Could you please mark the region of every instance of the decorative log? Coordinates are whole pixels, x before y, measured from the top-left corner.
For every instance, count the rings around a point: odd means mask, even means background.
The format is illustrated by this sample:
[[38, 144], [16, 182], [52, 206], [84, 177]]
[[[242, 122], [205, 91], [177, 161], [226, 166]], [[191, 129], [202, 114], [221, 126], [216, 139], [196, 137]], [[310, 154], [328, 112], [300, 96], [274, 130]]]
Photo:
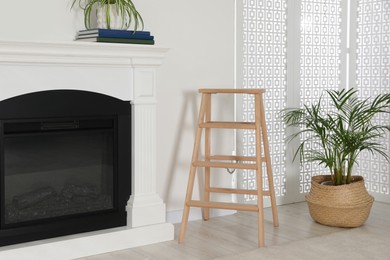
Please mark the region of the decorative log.
[[91, 185], [86, 185], [70, 184], [66, 184], [63, 189], [61, 193], [64, 197], [68, 199], [72, 199], [75, 197], [89, 197], [94, 198], [98, 197], [98, 191], [96, 187]]
[[56, 191], [51, 187], [44, 187], [36, 190], [25, 193], [20, 195], [14, 196], [13, 201], [14, 205], [19, 209], [23, 209], [28, 208], [35, 205], [36, 204], [51, 197], [56, 195]]

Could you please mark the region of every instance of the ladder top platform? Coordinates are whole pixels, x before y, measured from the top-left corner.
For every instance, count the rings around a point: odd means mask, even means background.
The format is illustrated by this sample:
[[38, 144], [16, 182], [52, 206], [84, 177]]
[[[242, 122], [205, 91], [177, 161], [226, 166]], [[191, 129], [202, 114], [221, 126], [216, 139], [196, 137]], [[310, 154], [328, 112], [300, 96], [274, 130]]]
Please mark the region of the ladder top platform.
[[216, 94], [220, 93], [223, 94], [260, 94], [265, 92], [266, 90], [263, 88], [259, 89], [199, 89], [199, 93]]

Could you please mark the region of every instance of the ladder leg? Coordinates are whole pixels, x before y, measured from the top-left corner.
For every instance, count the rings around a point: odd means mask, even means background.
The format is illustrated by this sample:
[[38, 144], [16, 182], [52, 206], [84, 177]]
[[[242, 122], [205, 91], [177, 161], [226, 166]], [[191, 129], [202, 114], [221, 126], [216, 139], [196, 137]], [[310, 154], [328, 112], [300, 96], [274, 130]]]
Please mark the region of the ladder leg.
[[182, 219], [179, 236], [178, 242], [181, 243], [184, 241], [186, 231], [188, 222], [189, 213], [190, 209], [189, 202], [191, 200], [193, 191], [196, 171], [196, 168], [193, 163], [198, 159], [199, 149], [202, 134], [202, 130], [199, 126], [199, 124], [203, 122], [206, 108], [206, 98], [204, 93], [202, 96], [199, 115], [198, 124], [194, 145], [190, 170], [189, 177], [186, 194], [184, 207]]
[[266, 163], [266, 169], [267, 173], [268, 183], [270, 194], [271, 203], [273, 219], [273, 223], [275, 227], [279, 226], [279, 223], [277, 209], [275, 192], [271, 163], [269, 147], [267, 132], [265, 120], [264, 103], [261, 95], [260, 102], [260, 109], [261, 123], [261, 127], [263, 142], [264, 152]]
[[[209, 203], [210, 199], [210, 167], [205, 167], [205, 171], [204, 190], [204, 201]], [[210, 128], [206, 128], [205, 131], [205, 161], [210, 161], [211, 152], [210, 143], [210, 132], [211, 132]], [[211, 94], [207, 94], [206, 98], [206, 106], [205, 117], [206, 122], [210, 122], [211, 120]], [[203, 219], [208, 221], [209, 217], [209, 213], [210, 209], [208, 208], [203, 208]]]
[[190, 208], [188, 204], [189, 201], [191, 200], [193, 189], [195, 177], [195, 174], [196, 170], [194, 166], [191, 166], [191, 170], [190, 171], [188, 184], [185, 202], [180, 230], [178, 242], [181, 243], [184, 241], [186, 231], [187, 227], [189, 214]]
[[257, 167], [256, 171], [257, 191], [257, 195], [258, 217], [258, 247], [265, 247], [264, 234], [264, 225], [263, 202], [263, 198], [262, 175], [262, 170], [261, 139], [260, 127], [261, 127], [260, 123], [261, 117], [259, 109], [260, 105], [260, 98], [259, 94], [255, 94], [255, 121], [256, 127], [255, 131], [256, 137], [256, 161]]

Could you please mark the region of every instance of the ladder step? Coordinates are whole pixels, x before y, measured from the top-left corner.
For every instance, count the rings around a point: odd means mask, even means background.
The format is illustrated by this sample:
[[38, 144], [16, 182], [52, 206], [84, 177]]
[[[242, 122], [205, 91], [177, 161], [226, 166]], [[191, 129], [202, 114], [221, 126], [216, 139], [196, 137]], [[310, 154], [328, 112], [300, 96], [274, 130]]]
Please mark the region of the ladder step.
[[200, 161], [195, 161], [194, 163], [193, 161], [193, 166], [198, 167], [205, 167], [224, 168], [243, 169], [249, 169], [256, 170], [257, 168], [257, 164], [252, 164], [236, 163], [218, 162]]
[[256, 129], [256, 127], [255, 123], [251, 122], [226, 122], [218, 121], [214, 121], [212, 122], [201, 123], [200, 122], [199, 127], [204, 128], [217, 128], [236, 129]]
[[[243, 156], [225, 155], [212, 155], [214, 156], [210, 156], [210, 160], [231, 161], [251, 161], [256, 162], [257, 158], [253, 156]], [[263, 157], [261, 158], [262, 162], [266, 162], [265, 157]]]
[[186, 204], [191, 207], [210, 208], [214, 208], [231, 210], [248, 211], [258, 211], [258, 206], [253, 204], [245, 204], [235, 203], [215, 202], [210, 202], [195, 200], [191, 200]]
[[261, 89], [199, 89], [199, 93], [218, 94], [218, 93], [225, 94], [258, 94], [265, 93], [265, 89], [263, 88], [259, 88]]
[[[207, 190], [209, 192], [219, 193], [236, 194], [242, 194], [257, 195], [257, 190], [236, 189], [226, 188], [220, 188], [212, 187]], [[262, 196], [270, 196], [270, 192], [266, 190], [263, 190], [262, 194], [264, 195]]]
[[211, 192], [220, 193], [237, 194], [242, 194], [257, 195], [257, 190], [252, 190], [238, 189], [222, 188], [218, 188], [212, 187], [207, 191]]

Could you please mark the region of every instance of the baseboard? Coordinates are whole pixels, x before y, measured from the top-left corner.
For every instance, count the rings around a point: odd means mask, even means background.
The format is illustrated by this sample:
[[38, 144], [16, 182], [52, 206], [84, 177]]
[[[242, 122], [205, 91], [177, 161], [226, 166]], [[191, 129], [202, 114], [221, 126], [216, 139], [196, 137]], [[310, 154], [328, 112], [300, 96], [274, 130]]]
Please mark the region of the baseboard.
[[52, 260], [66, 260], [111, 252], [136, 247], [172, 240], [174, 239], [174, 226], [169, 223], [162, 223], [143, 227], [133, 228], [124, 227], [102, 230], [43, 240], [1, 247], [0, 250], [0, 259], [14, 260], [27, 259]]
[[[166, 217], [166, 221], [173, 224], [177, 223], [181, 223], [183, 210], [175, 210], [171, 211], [168, 211]], [[238, 211], [232, 210], [211, 209], [210, 210], [210, 217], [214, 217], [230, 215], [234, 214]], [[199, 220], [202, 219], [202, 215], [201, 210], [200, 208], [191, 208], [189, 216], [189, 221]]]

